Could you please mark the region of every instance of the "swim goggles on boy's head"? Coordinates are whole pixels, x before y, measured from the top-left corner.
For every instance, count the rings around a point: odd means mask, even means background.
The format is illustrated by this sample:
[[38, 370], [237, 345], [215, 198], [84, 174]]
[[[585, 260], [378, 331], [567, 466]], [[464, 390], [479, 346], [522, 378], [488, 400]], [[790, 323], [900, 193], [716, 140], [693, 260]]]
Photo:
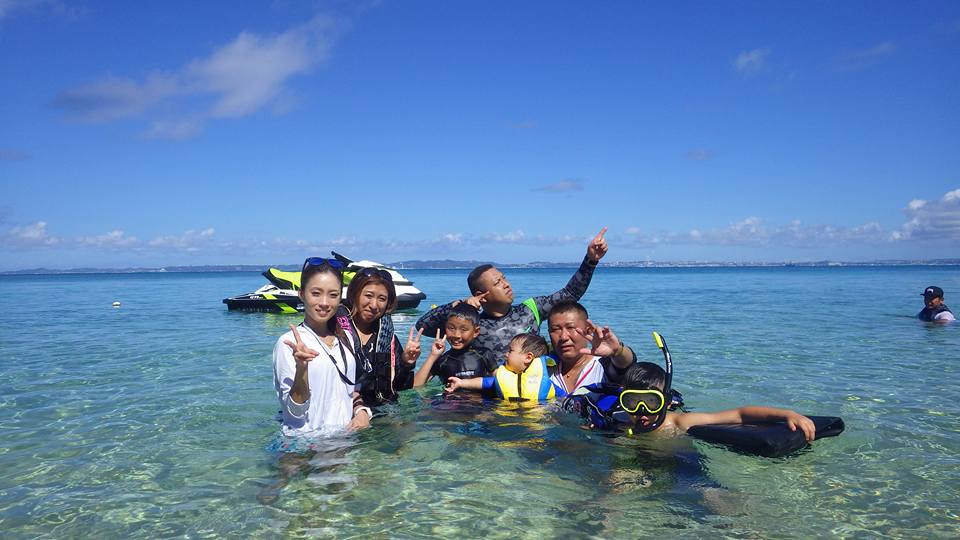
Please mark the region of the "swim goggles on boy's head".
[[663, 410], [668, 404], [664, 394], [658, 390], [652, 389], [648, 390], [625, 390], [619, 394], [619, 403], [622, 409], [631, 414], [636, 414], [642, 410], [642, 414], [656, 414]]
[[392, 275], [387, 271], [382, 269], [371, 267], [365, 267], [357, 272], [357, 275], [362, 275], [370, 277], [375, 276], [379, 277], [387, 281], [392, 283], [393, 281]]
[[317, 257], [309, 257], [304, 262], [302, 270], [306, 270], [308, 267], [321, 266], [325, 264], [338, 271], [344, 269], [344, 265], [340, 260]]

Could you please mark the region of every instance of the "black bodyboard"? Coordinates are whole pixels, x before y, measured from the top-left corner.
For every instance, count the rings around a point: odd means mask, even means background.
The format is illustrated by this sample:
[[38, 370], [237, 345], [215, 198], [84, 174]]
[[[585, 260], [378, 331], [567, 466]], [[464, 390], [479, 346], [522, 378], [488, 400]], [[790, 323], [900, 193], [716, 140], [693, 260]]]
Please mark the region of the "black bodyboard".
[[[762, 424], [723, 424], [694, 426], [688, 429], [687, 434], [705, 441], [722, 444], [743, 452], [768, 457], [780, 457], [791, 453], [808, 445], [801, 430], [791, 431], [784, 422]], [[816, 426], [815, 439], [839, 435], [845, 428], [843, 420], [838, 417], [809, 416]]]

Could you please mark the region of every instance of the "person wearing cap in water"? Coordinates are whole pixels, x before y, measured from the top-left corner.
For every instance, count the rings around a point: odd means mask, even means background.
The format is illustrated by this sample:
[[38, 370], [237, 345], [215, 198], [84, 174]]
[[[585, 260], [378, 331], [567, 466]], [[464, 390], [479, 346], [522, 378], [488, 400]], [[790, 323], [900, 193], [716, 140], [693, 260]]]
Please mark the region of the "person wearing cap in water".
[[921, 321], [928, 322], [947, 322], [956, 320], [955, 316], [949, 308], [943, 303], [944, 293], [940, 287], [934, 286], [930, 286], [925, 289], [923, 293], [925, 308], [918, 313], [918, 317]]

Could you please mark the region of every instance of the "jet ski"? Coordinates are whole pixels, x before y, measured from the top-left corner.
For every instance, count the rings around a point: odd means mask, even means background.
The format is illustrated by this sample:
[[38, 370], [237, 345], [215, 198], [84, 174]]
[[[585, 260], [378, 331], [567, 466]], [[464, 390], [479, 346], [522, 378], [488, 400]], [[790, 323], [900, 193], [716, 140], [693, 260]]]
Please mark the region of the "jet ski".
[[[270, 283], [253, 292], [223, 300], [229, 309], [291, 313], [302, 311], [303, 307], [298, 295], [300, 287], [300, 271], [285, 271], [272, 267], [261, 273]], [[396, 270], [376, 262], [367, 260], [353, 261], [335, 252], [330, 253], [344, 265], [344, 286], [342, 294], [345, 299], [348, 285], [359, 270], [370, 267], [385, 270], [391, 274], [397, 294], [397, 309], [404, 310], [415, 309], [427, 296]]]

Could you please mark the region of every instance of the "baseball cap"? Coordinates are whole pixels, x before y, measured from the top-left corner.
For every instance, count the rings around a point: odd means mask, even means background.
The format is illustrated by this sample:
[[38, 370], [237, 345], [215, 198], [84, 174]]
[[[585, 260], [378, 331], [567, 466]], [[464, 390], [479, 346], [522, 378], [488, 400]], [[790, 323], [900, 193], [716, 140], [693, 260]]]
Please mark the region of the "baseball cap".
[[926, 301], [932, 298], [943, 298], [944, 294], [942, 288], [935, 286], [929, 286], [924, 290], [923, 295]]

